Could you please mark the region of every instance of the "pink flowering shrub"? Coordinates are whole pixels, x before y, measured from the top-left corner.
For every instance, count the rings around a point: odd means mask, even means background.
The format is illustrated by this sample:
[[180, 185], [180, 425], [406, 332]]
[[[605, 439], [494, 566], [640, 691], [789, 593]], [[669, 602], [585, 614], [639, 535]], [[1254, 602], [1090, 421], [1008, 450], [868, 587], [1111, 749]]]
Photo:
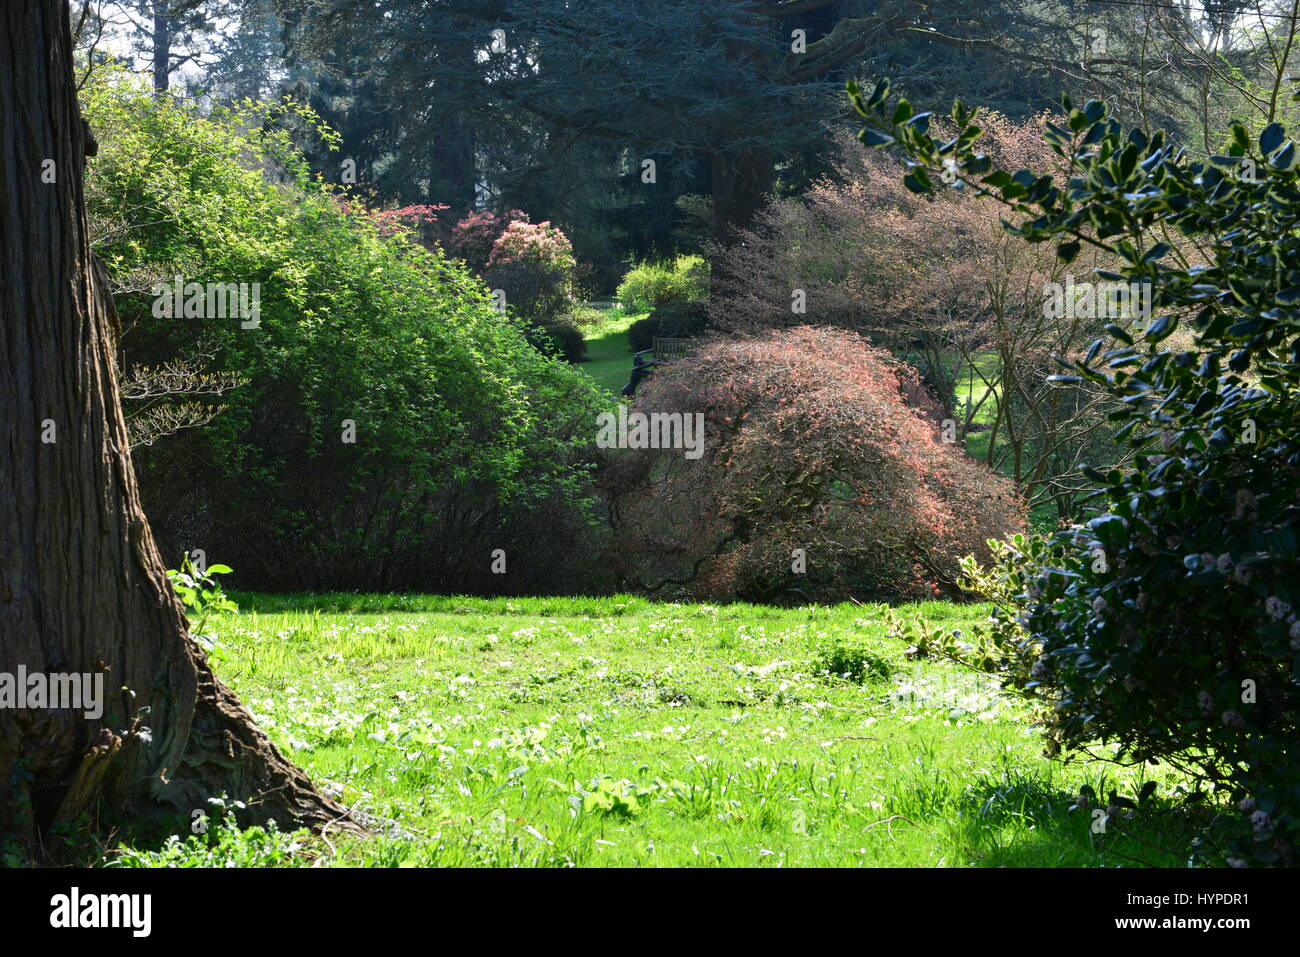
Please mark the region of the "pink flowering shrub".
[[528, 222], [528, 214], [516, 209], [502, 216], [483, 210], [472, 210], [453, 227], [446, 244], [447, 252], [454, 257], [463, 259], [474, 272], [481, 274], [486, 267], [496, 241], [510, 224], [517, 221]]
[[533, 224], [523, 219], [510, 222], [493, 243], [483, 276], [492, 288], [504, 290], [507, 304], [526, 317], [540, 321], [551, 320], [577, 303], [577, 266], [571, 243], [561, 230], [548, 222]]
[[548, 221], [534, 224], [523, 211], [515, 209], [504, 215], [481, 210], [470, 212], [451, 229], [444, 246], [451, 256], [462, 259], [493, 288], [504, 291], [507, 306], [517, 313], [540, 324], [549, 323], [576, 304], [578, 297], [578, 268], [571, 243], [562, 231]]
[[935, 406], [914, 371], [854, 334], [828, 328], [798, 327], [740, 341], [715, 340], [651, 376], [636, 395], [635, 412], [704, 414], [705, 443], [702, 457], [688, 460], [681, 450], [611, 450], [605, 470], [617, 530], [625, 537], [623, 583], [655, 587], [672, 582], [705, 599], [836, 601], [848, 598], [919, 599], [954, 591], [963, 555], [987, 556], [987, 538], [1011, 534], [1024, 525], [1025, 509], [1011, 482], [942, 441]]
[[443, 204], [434, 205], [418, 204], [392, 209], [372, 211], [371, 218], [379, 225], [381, 234], [390, 235], [402, 229], [419, 230], [438, 222], [438, 213], [450, 208]]
[[488, 267], [523, 259], [534, 260], [540, 263], [567, 266], [573, 265], [573, 251], [571, 243], [561, 230], [547, 222], [532, 224], [525, 219], [512, 221], [495, 241], [488, 259]]
[[422, 241], [430, 241], [432, 228], [438, 221], [438, 214], [451, 208], [442, 204], [433, 205], [419, 204], [387, 209], [372, 209], [355, 200], [340, 196], [335, 201], [348, 214], [367, 218], [376, 224], [380, 235], [391, 236], [405, 232]]

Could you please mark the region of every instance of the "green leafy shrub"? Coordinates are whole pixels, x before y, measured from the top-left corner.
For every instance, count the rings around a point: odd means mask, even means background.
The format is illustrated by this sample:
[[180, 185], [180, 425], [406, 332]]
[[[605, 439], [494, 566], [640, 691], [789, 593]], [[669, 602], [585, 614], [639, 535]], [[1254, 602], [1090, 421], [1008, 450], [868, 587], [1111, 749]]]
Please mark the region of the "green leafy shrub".
[[887, 607], [884, 613], [887, 635], [906, 644], [905, 656], [912, 659], [945, 660], [977, 672], [998, 675], [1005, 690], [1029, 699], [1040, 713], [1045, 703], [1032, 695], [1031, 686], [1037, 682], [1034, 666], [1041, 654], [1041, 645], [1025, 633], [1013, 615], [1008, 615], [1005, 610], [1015, 608], [1037, 568], [1050, 559], [1051, 547], [1047, 536], [1017, 533], [1004, 540], [988, 540], [990, 559], [983, 564], [970, 554], [959, 561], [961, 573], [957, 583], [961, 590], [993, 604], [995, 610], [987, 623], [970, 626], [964, 631], [930, 623], [923, 615], [900, 616]]
[[[876, 145], [900, 143], [910, 155], [909, 187], [927, 193], [941, 174], [1001, 200], [1020, 220], [1009, 229], [1029, 242], [1055, 242], [1061, 262], [1072, 263], [1084, 244], [1103, 245], [1124, 263], [1102, 280], [1150, 285], [1153, 311], [1149, 324], [1111, 324], [1112, 349], [1099, 339], [1081, 356], [1071, 357], [1059, 382], [1092, 382], [1117, 398], [1117, 439], [1134, 453], [1132, 468], [1088, 472], [1097, 485], [1088, 520], [1041, 542], [1013, 547], [985, 583], [1005, 604], [995, 616], [993, 640], [1011, 685], [1039, 702], [1051, 751], [1082, 751], [1098, 741], [1113, 745], [1116, 761], [1172, 763], [1226, 800], [1196, 856], [1231, 864], [1300, 864], [1300, 459], [1300, 229], [1300, 177], [1295, 144], [1276, 123], [1255, 139], [1234, 123], [1223, 155], [1194, 161], [1161, 133], [1123, 132], [1100, 101], [1075, 110], [1067, 99], [1068, 129], [1048, 126], [1048, 141], [1071, 168], [1070, 182], [997, 169], [975, 150], [974, 116], [959, 103], [952, 112], [960, 133], [942, 146], [926, 133], [927, 119], [905, 103], [886, 111], [884, 83], [868, 98], [853, 90], [859, 108], [875, 122], [863, 137]], [[1194, 333], [1190, 348], [1169, 348], [1170, 336], [1181, 323]]]
[[[295, 104], [248, 104], [204, 116], [169, 101], [157, 101], [138, 82], [99, 70], [83, 92], [85, 113], [101, 144], [88, 172], [87, 197], [97, 250], [123, 287], [116, 297], [127, 359], [152, 366], [205, 345], [214, 365], [247, 379], [216, 419], [136, 455], [144, 503], [165, 555], [198, 547], [229, 560], [242, 587], [460, 590], [573, 588], [594, 561], [584, 543], [591, 422], [605, 400], [589, 377], [531, 347], [522, 321], [495, 311], [487, 288], [458, 262], [418, 244], [397, 219], [380, 217], [312, 178], [286, 127], [314, 124], [311, 114]], [[170, 318], [157, 314], [156, 284], [171, 284], [178, 274], [185, 282], [258, 283], [261, 315], [250, 328], [238, 318]], [[492, 576], [488, 555], [497, 547], [511, 554], [510, 576]]]
[[885, 655], [859, 644], [838, 641], [824, 645], [818, 649], [814, 663], [816, 670], [821, 674], [858, 684], [891, 678], [895, 672], [894, 663]]
[[652, 349], [654, 338], [692, 338], [702, 335], [707, 327], [707, 313], [702, 303], [675, 302], [659, 307], [649, 316], [633, 323], [628, 330], [628, 339], [634, 352]]
[[665, 263], [646, 262], [635, 266], [626, 274], [617, 291], [617, 299], [625, 306], [645, 310], [653, 310], [669, 303], [683, 303], [701, 300], [708, 296], [709, 270], [707, 262], [701, 256], [683, 255]]
[[560, 357], [571, 363], [583, 362], [587, 349], [587, 344], [582, 330], [568, 322], [555, 322], [530, 328], [528, 332], [529, 340], [545, 353]]
[[208, 619], [214, 613], [238, 612], [238, 605], [226, 595], [220, 581], [213, 576], [230, 574], [232, 570], [228, 565], [215, 564], [203, 569], [195, 567], [187, 554], [179, 570], [168, 570], [167, 575], [177, 596], [184, 607], [191, 635], [211, 654], [217, 651], [215, 639], [203, 633]]
[[654, 789], [638, 785], [625, 778], [615, 779], [609, 775], [601, 774], [588, 783], [585, 788], [575, 783], [575, 794], [569, 799], [575, 809], [585, 814], [605, 815], [613, 818], [626, 820], [635, 817], [654, 794]]
[[184, 840], [173, 834], [156, 850], [122, 846], [107, 867], [124, 868], [203, 868], [226, 867], [257, 868], [301, 866], [301, 856], [312, 837], [306, 829], [282, 833], [273, 819], [264, 826], [240, 828], [236, 812], [245, 809], [245, 803], [222, 797], [208, 798], [208, 807], [188, 821], [190, 829]]

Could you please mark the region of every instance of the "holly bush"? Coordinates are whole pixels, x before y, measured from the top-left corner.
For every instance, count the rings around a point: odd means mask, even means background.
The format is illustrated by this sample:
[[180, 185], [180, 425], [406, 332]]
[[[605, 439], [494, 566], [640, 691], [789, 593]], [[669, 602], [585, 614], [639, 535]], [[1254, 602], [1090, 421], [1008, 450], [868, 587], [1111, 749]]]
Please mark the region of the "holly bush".
[[[1082, 355], [1062, 359], [1061, 383], [1093, 382], [1114, 396], [1117, 440], [1134, 452], [1131, 468], [1089, 472], [1096, 484], [1087, 520], [1031, 547], [1011, 548], [996, 583], [1012, 592], [995, 625], [1011, 684], [1041, 702], [1051, 751], [1078, 751], [1106, 742], [1111, 760], [1177, 765], [1218, 798], [1221, 812], [1194, 854], [1208, 863], [1296, 864], [1300, 829], [1300, 632], [1296, 526], [1300, 518], [1300, 451], [1295, 428], [1300, 406], [1300, 180], [1295, 144], [1275, 122], [1256, 135], [1233, 123], [1219, 155], [1195, 159], [1162, 132], [1124, 131], [1102, 102], [1064, 103], [1068, 120], [1047, 126], [1047, 142], [1070, 166], [1068, 181], [998, 167], [978, 150], [977, 112], [955, 103], [956, 135], [941, 143], [929, 135], [929, 117], [903, 100], [890, 107], [888, 80], [868, 94], [851, 84], [850, 97], [869, 122], [861, 137], [868, 145], [899, 148], [907, 168], [903, 182], [919, 195], [950, 187], [979, 191], [1005, 204], [1008, 232], [1032, 243], [1055, 242], [1059, 259], [1069, 265], [1086, 244], [1116, 255], [1123, 265], [1095, 277], [1106, 282], [1150, 284], [1150, 322], [1116, 322]], [[1181, 326], [1192, 333], [1180, 348], [1170, 336]]]

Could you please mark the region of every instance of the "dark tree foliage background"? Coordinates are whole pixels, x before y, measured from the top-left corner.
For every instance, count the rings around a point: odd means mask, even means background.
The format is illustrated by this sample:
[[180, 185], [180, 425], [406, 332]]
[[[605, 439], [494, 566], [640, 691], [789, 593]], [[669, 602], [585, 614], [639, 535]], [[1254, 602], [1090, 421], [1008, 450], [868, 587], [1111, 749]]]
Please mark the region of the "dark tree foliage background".
[[[1005, 57], [1005, 47], [1044, 46], [1043, 37], [1064, 20], [1024, 18], [1022, 35], [1009, 35], [997, 25], [1013, 22], [1022, 3], [834, 2], [827, 0], [782, 3], [600, 0], [577, 4], [554, 0], [512, 3], [495, 0], [385, 0], [377, 4], [280, 0], [291, 59], [310, 66], [312, 104], [345, 135], [341, 155], [354, 156], [366, 182], [382, 197], [402, 203], [442, 203], [463, 209], [475, 196], [497, 208], [520, 208], [558, 223], [573, 235], [579, 256], [620, 259], [677, 251], [672, 235], [674, 203], [686, 193], [704, 193], [712, 200], [712, 238], [724, 241], [734, 227], [747, 225], [768, 191], [796, 192], [825, 173], [831, 134], [849, 124], [841, 91], [847, 75], [884, 69], [918, 81], [920, 97], [943, 100], [960, 88], [1019, 116], [1051, 104], [1069, 57], [1051, 69], [1049, 51], [1031, 72]], [[641, 178], [644, 160], [656, 161], [656, 183]], [[336, 159], [318, 156], [322, 173], [335, 173]], [[952, 40], [950, 36], [984, 36], [982, 43]]]
[[[628, 260], [673, 254], [748, 224], [768, 193], [795, 194], [828, 172], [833, 134], [852, 126], [841, 91], [847, 77], [889, 75], [920, 109], [942, 107], [958, 95], [1017, 119], [1052, 108], [1063, 89], [1077, 97], [1104, 96], [1127, 119], [1208, 139], [1211, 73], [1248, 68], [1262, 51], [1242, 41], [1240, 16], [1252, 0], [1140, 0], [717, 0], [371, 0], [86, 0], [73, 4], [84, 47], [92, 48], [105, 20], [131, 36], [141, 69], [159, 72], [159, 57], [172, 50], [166, 75], [154, 77], [156, 89], [177, 88], [208, 102], [288, 93], [311, 104], [342, 136], [337, 152], [304, 138], [314, 169], [330, 182], [341, 182], [344, 160], [355, 164], [357, 185], [383, 205], [448, 205], [447, 219], [477, 205], [503, 211], [517, 208], [564, 228], [600, 293], [610, 294]], [[712, 222], [705, 235], [681, 210], [682, 197], [701, 198]], [[655, 161], [655, 182], [642, 182], [644, 161]]]

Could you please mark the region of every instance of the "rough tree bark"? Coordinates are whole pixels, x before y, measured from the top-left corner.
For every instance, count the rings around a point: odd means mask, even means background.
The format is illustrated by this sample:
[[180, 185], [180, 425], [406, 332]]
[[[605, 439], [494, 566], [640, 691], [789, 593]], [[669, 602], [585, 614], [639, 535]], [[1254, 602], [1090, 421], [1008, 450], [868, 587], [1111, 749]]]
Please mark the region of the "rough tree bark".
[[0, 673], [104, 674], [104, 715], [94, 721], [74, 710], [0, 708], [0, 834], [36, 852], [52, 825], [83, 820], [96, 827], [186, 818], [213, 794], [251, 799], [252, 820], [354, 829], [345, 809], [317, 793], [304, 774], [278, 752], [230, 690], [214, 676], [202, 652], [189, 635], [140, 504], [115, 380], [114, 343], [116, 319], [101, 267], [97, 273], [88, 247], [82, 181], [84, 156], [95, 151], [76, 102], [66, 0], [5, 0], [0, 13], [0, 335]]
[[711, 159], [713, 214], [712, 230], [714, 242], [726, 244], [733, 240], [736, 231], [749, 227], [773, 186], [775, 177], [775, 166], [770, 152], [759, 150], [751, 150], [738, 154], [715, 154]]
[[152, 21], [153, 25], [152, 36], [153, 84], [155, 94], [162, 95], [169, 89], [171, 68], [170, 55], [172, 24], [168, 16], [167, 2], [161, 2], [156, 5]]
[[[736, 232], [750, 226], [774, 184], [775, 169], [771, 154], [760, 150], [752, 150], [737, 155], [715, 154], [711, 157], [712, 239], [715, 251], [724, 249], [735, 240]], [[711, 256], [710, 290], [714, 297], [723, 297], [737, 283], [744, 284], [746, 277], [733, 277], [728, 272], [727, 256]]]

